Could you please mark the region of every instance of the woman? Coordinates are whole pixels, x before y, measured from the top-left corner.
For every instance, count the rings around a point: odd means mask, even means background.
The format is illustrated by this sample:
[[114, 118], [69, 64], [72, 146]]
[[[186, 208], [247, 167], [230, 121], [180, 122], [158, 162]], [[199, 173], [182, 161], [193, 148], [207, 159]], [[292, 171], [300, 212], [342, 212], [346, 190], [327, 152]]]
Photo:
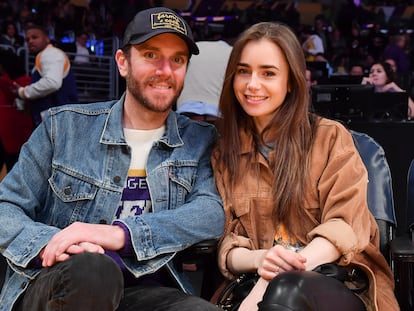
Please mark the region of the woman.
[[[393, 291], [393, 277], [386, 261], [378, 249], [378, 228], [375, 220], [368, 209], [366, 200], [367, 172], [354, 145], [351, 134], [339, 123], [308, 113], [309, 98], [305, 78], [306, 65], [301, 47], [295, 35], [286, 25], [265, 22], [254, 25], [245, 31], [235, 43], [228, 63], [219, 106], [223, 118], [217, 123], [221, 136], [212, 159], [218, 188], [222, 196], [226, 215], [225, 232], [219, 244], [219, 267], [223, 275], [230, 280], [245, 272], [258, 272], [260, 279], [238, 310], [257, 310], [259, 301], [259, 310], [397, 310], [398, 306]], [[340, 281], [311, 270], [325, 263], [334, 263], [365, 273], [369, 279], [369, 288], [357, 296]]]
[[24, 46], [24, 38], [17, 33], [16, 25], [11, 21], [7, 21], [4, 25], [3, 29], [5, 30], [5, 31], [0, 38], [0, 43], [6, 45], [13, 47], [14, 51], [17, 52], [17, 49]]
[[[406, 92], [395, 83], [395, 74], [393, 70], [391, 65], [387, 62], [378, 62], [371, 65], [368, 77], [364, 77], [361, 83], [374, 85], [375, 89], [375, 92], [381, 93], [384, 92]], [[414, 115], [414, 103], [412, 99], [408, 96], [408, 117], [413, 119]]]

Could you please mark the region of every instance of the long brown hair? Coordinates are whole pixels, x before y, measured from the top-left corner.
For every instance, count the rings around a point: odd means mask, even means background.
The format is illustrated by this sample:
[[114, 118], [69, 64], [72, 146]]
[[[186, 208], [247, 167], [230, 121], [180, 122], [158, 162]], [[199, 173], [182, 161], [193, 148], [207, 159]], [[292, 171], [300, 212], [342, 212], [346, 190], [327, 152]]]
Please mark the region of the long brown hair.
[[[231, 189], [240, 180], [241, 174], [246, 168], [241, 168], [240, 158], [241, 144], [239, 133], [243, 131], [252, 136], [254, 153], [250, 155], [250, 159], [257, 157], [259, 146], [264, 143], [264, 136], [272, 138], [273, 143], [276, 154], [275, 160], [270, 164], [273, 172], [273, 193], [277, 218], [289, 224], [290, 216], [296, 215], [300, 217], [308, 177], [310, 152], [315, 130], [315, 121], [313, 116], [308, 112], [310, 99], [305, 77], [306, 64], [302, 49], [294, 32], [287, 26], [283, 24], [270, 22], [263, 22], [254, 25], [243, 32], [235, 42], [229, 59], [219, 105], [222, 118], [218, 123], [220, 135], [217, 151], [217, 158], [222, 168], [228, 171], [229, 180], [225, 181]], [[244, 48], [248, 42], [261, 39], [267, 39], [279, 46], [284, 54], [289, 65], [289, 91], [283, 103], [280, 107], [268, 126], [260, 134], [256, 129], [252, 117], [245, 113], [235, 95], [233, 87], [234, 74]], [[250, 164], [249, 169], [255, 169], [254, 165]], [[248, 161], [253, 164], [256, 161]]]

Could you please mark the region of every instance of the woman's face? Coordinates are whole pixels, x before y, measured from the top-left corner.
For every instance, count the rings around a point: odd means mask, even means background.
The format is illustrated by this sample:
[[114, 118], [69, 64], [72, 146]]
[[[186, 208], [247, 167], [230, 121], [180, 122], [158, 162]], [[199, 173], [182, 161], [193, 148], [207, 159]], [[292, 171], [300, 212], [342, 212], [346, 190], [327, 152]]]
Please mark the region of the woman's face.
[[369, 77], [372, 81], [372, 83], [376, 86], [384, 86], [386, 83], [387, 85], [387, 76], [385, 71], [382, 65], [378, 64], [373, 64], [370, 70]]
[[240, 104], [245, 112], [252, 117], [257, 128], [260, 132], [268, 124], [283, 102], [289, 89], [288, 82], [289, 70], [289, 66], [281, 49], [274, 43], [267, 39], [261, 39], [259, 40], [251, 41], [243, 48], [239, 62], [236, 68], [233, 84], [235, 94]]

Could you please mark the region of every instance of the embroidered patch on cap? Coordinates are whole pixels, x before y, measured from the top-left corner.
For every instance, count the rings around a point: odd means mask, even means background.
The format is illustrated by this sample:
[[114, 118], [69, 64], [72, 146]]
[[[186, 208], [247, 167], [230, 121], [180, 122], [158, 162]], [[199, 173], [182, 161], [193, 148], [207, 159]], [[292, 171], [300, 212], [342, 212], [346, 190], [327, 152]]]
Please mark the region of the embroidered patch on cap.
[[187, 35], [187, 30], [185, 26], [184, 22], [175, 15], [169, 12], [159, 12], [161, 13], [152, 14], [151, 17], [151, 23], [152, 29], [166, 28], [174, 30], [185, 35]]

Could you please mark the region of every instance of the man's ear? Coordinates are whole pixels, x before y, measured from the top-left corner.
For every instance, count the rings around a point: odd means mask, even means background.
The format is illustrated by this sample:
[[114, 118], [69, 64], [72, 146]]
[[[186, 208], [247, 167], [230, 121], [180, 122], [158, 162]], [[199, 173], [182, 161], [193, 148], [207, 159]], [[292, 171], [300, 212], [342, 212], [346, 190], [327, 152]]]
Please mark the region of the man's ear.
[[119, 48], [116, 52], [115, 56], [115, 60], [117, 64], [119, 72], [122, 77], [124, 77], [127, 75], [128, 69], [128, 63], [126, 54], [120, 49]]

